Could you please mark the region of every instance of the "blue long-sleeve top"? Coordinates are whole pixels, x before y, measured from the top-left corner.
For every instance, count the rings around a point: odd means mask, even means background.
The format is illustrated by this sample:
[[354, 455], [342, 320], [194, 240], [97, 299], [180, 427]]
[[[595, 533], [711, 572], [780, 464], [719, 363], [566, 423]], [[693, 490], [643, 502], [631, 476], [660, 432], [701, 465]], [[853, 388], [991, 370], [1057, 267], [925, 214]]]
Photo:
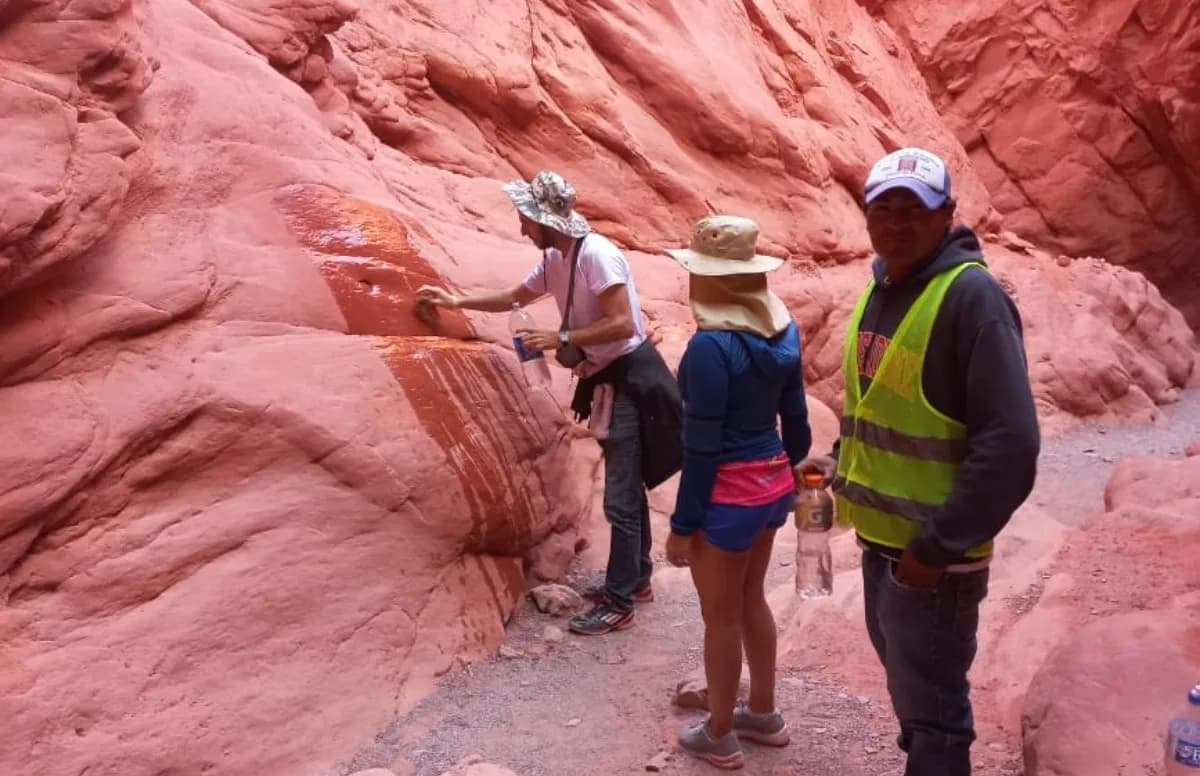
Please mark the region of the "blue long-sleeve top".
[[793, 322], [784, 331], [769, 339], [753, 333], [718, 330], [699, 331], [690, 341], [679, 368], [679, 380], [684, 406], [684, 452], [681, 479], [671, 526], [674, 533], [688, 536], [700, 527], [709, 505], [720, 464], [769, 458], [785, 451], [793, 466], [807, 457], [812, 440], [803, 382], [800, 337]]

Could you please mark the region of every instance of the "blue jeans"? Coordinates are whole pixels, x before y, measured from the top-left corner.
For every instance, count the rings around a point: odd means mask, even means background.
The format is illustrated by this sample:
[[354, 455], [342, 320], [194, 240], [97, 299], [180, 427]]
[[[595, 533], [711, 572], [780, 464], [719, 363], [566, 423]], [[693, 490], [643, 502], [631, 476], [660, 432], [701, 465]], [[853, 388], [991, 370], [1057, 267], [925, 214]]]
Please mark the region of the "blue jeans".
[[895, 562], [875, 551], [863, 552], [864, 591], [867, 631], [886, 672], [889, 694], [900, 725], [899, 747], [908, 754], [905, 776], [970, 776], [970, 748], [976, 737], [967, 676], [976, 654], [980, 604], [988, 593], [988, 570], [945, 575], [936, 587], [928, 590], [904, 586], [894, 579]]
[[627, 609], [633, 608], [633, 592], [650, 583], [653, 566], [650, 555], [652, 541], [648, 500], [643, 481], [641, 427], [637, 405], [629, 394], [618, 389], [613, 401], [608, 437], [603, 443], [605, 474], [603, 505], [605, 516], [611, 527], [611, 539], [605, 586], [606, 592], [617, 606]]

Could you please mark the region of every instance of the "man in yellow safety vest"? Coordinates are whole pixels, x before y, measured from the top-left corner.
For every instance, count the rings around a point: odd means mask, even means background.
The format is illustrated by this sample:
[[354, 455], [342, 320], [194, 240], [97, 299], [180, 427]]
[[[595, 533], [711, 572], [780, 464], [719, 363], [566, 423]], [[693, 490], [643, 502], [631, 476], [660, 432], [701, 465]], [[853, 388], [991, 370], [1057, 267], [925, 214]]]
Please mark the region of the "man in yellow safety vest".
[[805, 460], [801, 469], [822, 471], [833, 486], [840, 519], [853, 525], [862, 548], [867, 631], [886, 671], [888, 688], [901, 730], [898, 744], [907, 754], [906, 776], [969, 776], [974, 727], [967, 675], [975, 656], [980, 604], [986, 596], [993, 540], [1033, 489], [1040, 439], [1017, 308], [987, 269], [974, 231], [952, 224], [956, 206], [944, 160], [923, 149], [905, 148], [883, 157], [871, 170], [865, 188], [865, 219], [876, 257], [873, 275], [851, 318], [844, 353], [845, 400], [840, 438], [829, 457]]

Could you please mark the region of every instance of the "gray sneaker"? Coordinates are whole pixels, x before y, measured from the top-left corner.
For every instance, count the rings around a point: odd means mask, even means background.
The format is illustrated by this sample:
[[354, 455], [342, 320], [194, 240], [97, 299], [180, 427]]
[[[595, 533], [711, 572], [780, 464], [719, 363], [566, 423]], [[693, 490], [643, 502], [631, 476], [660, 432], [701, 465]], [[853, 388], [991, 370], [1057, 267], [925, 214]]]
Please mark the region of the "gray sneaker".
[[733, 716], [733, 730], [739, 738], [770, 746], [782, 747], [790, 744], [790, 735], [784, 718], [778, 710], [768, 713], [753, 713], [745, 703], [741, 701], [735, 709]]
[[744, 757], [739, 744], [737, 735], [732, 731], [719, 739], [715, 740], [709, 735], [707, 717], [698, 724], [682, 728], [678, 737], [679, 746], [688, 754], [721, 769], [732, 770], [744, 767]]

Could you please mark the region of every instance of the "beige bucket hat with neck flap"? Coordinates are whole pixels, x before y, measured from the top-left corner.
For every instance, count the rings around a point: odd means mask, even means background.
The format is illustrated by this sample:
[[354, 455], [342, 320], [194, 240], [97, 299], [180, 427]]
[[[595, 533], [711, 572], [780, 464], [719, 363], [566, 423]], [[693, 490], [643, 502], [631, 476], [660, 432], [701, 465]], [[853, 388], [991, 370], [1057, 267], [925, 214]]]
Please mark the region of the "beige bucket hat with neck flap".
[[753, 220], [738, 216], [716, 215], [704, 218], [695, 224], [688, 249], [667, 249], [668, 254], [690, 273], [690, 301], [699, 329], [751, 331], [769, 338], [784, 330], [793, 320], [786, 306], [768, 287], [766, 274], [780, 268], [784, 259], [756, 253], [759, 229]]

